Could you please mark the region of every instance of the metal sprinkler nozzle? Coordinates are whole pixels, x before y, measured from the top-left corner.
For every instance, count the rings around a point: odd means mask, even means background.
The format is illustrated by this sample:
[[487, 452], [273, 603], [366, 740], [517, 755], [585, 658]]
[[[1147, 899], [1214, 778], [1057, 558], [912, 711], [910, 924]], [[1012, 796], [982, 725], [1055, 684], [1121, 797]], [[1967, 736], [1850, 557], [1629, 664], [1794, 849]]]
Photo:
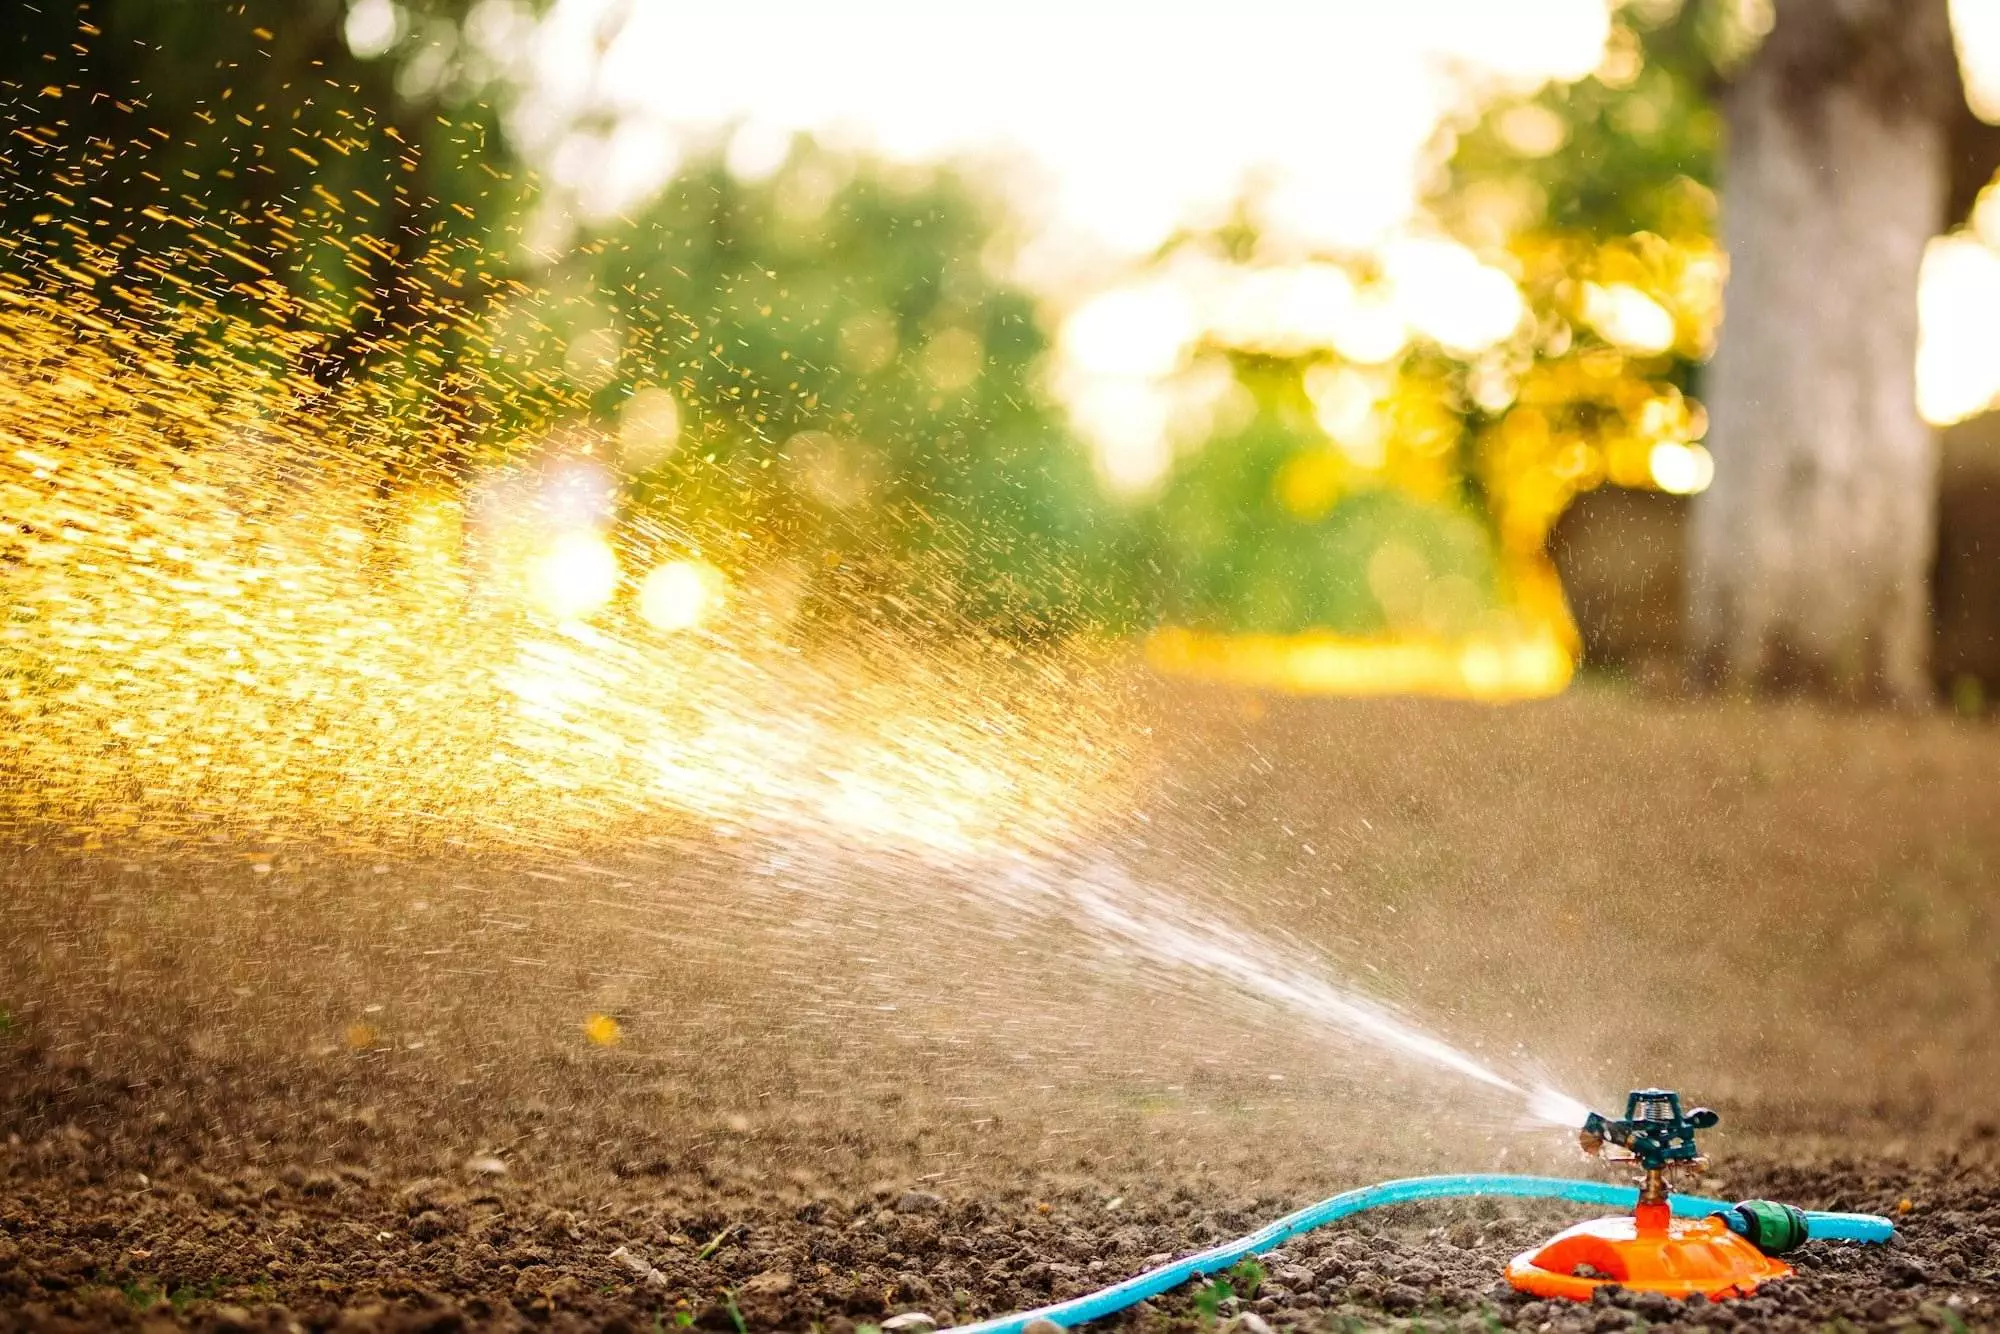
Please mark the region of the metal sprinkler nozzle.
[[1579, 1131], [1579, 1143], [1585, 1153], [1608, 1162], [1634, 1162], [1643, 1170], [1640, 1204], [1664, 1204], [1674, 1176], [1700, 1173], [1708, 1163], [1696, 1147], [1695, 1132], [1716, 1126], [1719, 1114], [1701, 1106], [1684, 1113], [1676, 1092], [1654, 1088], [1630, 1091], [1624, 1118], [1614, 1120], [1592, 1111]]

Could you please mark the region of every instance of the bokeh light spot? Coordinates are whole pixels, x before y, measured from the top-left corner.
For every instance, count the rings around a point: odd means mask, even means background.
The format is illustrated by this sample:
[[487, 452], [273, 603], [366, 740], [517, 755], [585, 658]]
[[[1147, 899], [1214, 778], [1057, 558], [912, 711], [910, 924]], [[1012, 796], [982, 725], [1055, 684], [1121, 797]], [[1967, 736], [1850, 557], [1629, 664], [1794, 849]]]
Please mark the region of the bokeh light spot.
[[647, 623], [660, 630], [679, 631], [695, 628], [709, 616], [721, 599], [722, 583], [719, 573], [703, 563], [690, 560], [675, 560], [661, 564], [648, 573], [641, 585], [639, 600], [640, 614]]
[[531, 594], [538, 607], [561, 620], [580, 619], [600, 610], [610, 601], [618, 582], [618, 565], [616, 555], [602, 537], [593, 532], [562, 533], [534, 563], [531, 572]]
[[1666, 352], [1674, 345], [1676, 334], [1674, 319], [1670, 312], [1651, 296], [1630, 284], [1615, 283], [1605, 285], [1585, 284], [1582, 316], [1608, 342], [1629, 351], [1650, 355]]
[[1673, 494], [1690, 495], [1704, 491], [1714, 479], [1714, 465], [1712, 457], [1705, 448], [1697, 444], [1674, 442], [1662, 442], [1653, 446], [1648, 457], [1650, 476], [1659, 489]]

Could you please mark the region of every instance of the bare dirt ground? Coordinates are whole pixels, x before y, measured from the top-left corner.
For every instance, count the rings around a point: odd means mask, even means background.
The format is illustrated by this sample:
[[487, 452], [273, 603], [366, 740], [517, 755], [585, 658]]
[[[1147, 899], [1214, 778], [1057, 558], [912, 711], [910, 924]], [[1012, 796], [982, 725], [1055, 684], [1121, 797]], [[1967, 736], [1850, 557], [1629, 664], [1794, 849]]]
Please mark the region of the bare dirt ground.
[[[1351, 1186], [1426, 1170], [1590, 1171], [1559, 1132], [1514, 1127], [1512, 1108], [1465, 1081], [1411, 1071], [1186, 978], [1118, 961], [1060, 924], [981, 916], [977, 871], [903, 856], [683, 833], [645, 848], [403, 859], [303, 847], [120, 848], [53, 831], [22, 840], [6, 865], [0, 1037], [0, 1328], [812, 1328], [836, 1332], [918, 1310], [946, 1325], [1082, 1292]], [[2000, 731], [1950, 720], [1646, 701], [1598, 684], [1549, 705], [1508, 709], [1250, 699], [1221, 691], [1148, 687], [1137, 705], [1159, 741], [1127, 820], [1094, 832], [1092, 853], [1245, 929], [1298, 942], [1456, 1044], [1605, 1105], [1631, 1084], [1666, 1083], [1723, 1111], [1709, 1193], [1893, 1214], [1903, 1234], [1890, 1248], [1808, 1247], [1796, 1277], [1748, 1300], [1686, 1306], [1629, 1295], [1591, 1308], [1527, 1302], [1496, 1281], [1507, 1257], [1579, 1215], [1556, 1207], [1441, 1203], [1343, 1222], [1289, 1246], [1221, 1302], [1184, 1290], [1120, 1320], [1149, 1328], [1258, 1318], [1280, 1328], [1993, 1327], [2000, 1318], [2000, 953], [1993, 949], [2000, 845]]]

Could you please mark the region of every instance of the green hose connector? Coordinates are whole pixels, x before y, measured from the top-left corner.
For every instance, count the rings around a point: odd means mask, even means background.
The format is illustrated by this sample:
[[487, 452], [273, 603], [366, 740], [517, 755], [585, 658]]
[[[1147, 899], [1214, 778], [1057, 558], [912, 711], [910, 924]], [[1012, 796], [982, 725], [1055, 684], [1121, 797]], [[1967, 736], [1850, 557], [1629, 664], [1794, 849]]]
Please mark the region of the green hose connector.
[[1731, 1227], [1766, 1255], [1782, 1255], [1803, 1245], [1809, 1238], [1807, 1219], [1803, 1211], [1791, 1205], [1768, 1200], [1747, 1200], [1734, 1205], [1727, 1220]]

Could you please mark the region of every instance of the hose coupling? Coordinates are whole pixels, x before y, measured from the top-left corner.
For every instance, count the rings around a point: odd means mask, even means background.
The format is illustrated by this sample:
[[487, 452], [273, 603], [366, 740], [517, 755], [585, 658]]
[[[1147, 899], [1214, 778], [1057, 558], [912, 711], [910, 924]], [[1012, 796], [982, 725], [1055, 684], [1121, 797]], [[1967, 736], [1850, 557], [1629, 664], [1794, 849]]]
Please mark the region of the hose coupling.
[[1742, 1236], [1766, 1255], [1781, 1255], [1796, 1249], [1808, 1239], [1808, 1225], [1805, 1213], [1795, 1206], [1770, 1200], [1745, 1200], [1718, 1214], [1730, 1229]]

